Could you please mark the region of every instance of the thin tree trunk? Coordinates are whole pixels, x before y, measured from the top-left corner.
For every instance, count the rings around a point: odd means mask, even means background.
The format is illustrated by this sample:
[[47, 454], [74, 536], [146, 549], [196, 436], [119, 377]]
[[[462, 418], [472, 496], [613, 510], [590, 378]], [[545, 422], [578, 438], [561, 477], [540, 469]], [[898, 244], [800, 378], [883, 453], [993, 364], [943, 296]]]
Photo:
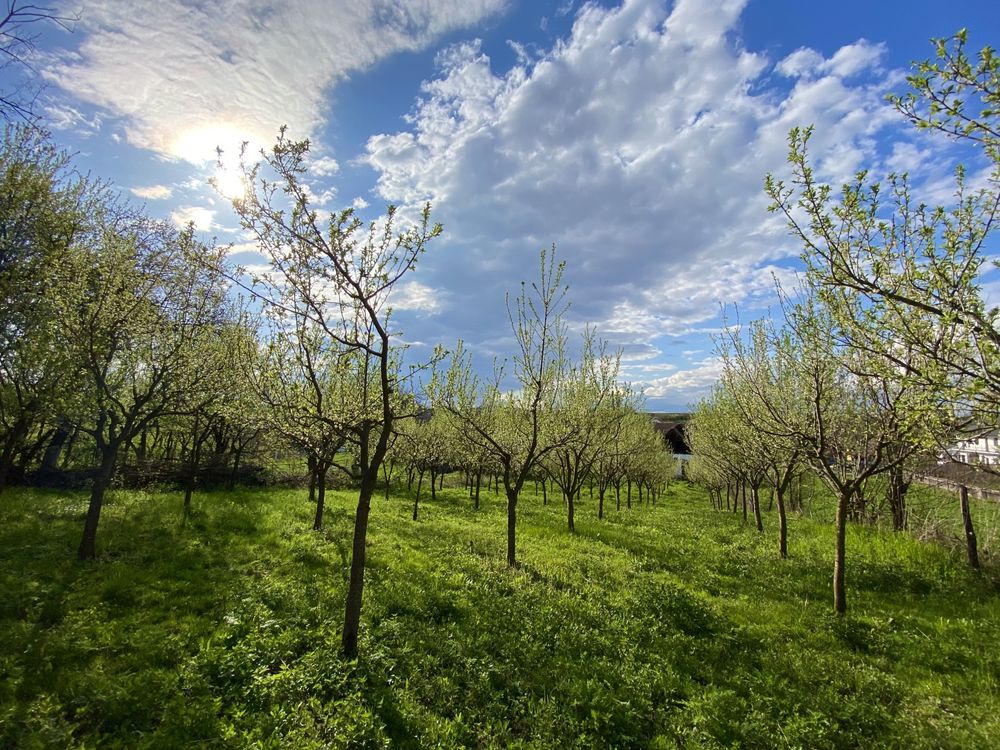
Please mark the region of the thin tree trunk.
[[835, 558], [833, 579], [834, 611], [837, 615], [843, 615], [847, 609], [845, 586], [845, 564], [846, 526], [850, 493], [842, 491], [838, 497], [835, 524], [836, 541], [835, 546]]
[[481, 479], [482, 473], [480, 472], [475, 475], [475, 488], [474, 505], [474, 509], [477, 510], [480, 508], [480, 493]]
[[74, 427], [67, 442], [63, 455], [63, 459], [59, 467], [64, 470], [68, 468], [72, 461], [72, 456], [73, 450], [79, 431], [78, 427]]
[[360, 489], [353, 538], [349, 585], [345, 613], [345, 623], [342, 638], [342, 649], [345, 656], [351, 659], [357, 655], [361, 610], [362, 606], [366, 557], [366, 542], [371, 500], [374, 490], [376, 476], [363, 476]]
[[547, 505], [547, 487], [546, 489], [547, 482], [543, 478], [542, 483], [543, 506]]
[[568, 528], [570, 533], [575, 533], [574, 514], [574, 494], [571, 490], [566, 496], [568, 519]]
[[761, 515], [759, 489], [756, 487], [751, 487], [751, 493], [756, 528], [758, 532], [763, 532], [763, 528]]
[[518, 496], [514, 491], [507, 489], [507, 563], [509, 567], [514, 568], [518, 567], [516, 556], [516, 507]]
[[314, 456], [309, 456], [307, 459], [307, 463], [309, 474], [309, 500], [310, 504], [314, 504], [316, 500], [317, 470], [317, 462]]
[[233, 458], [233, 465], [227, 484], [227, 489], [232, 490], [235, 485], [236, 479], [238, 475], [241, 459], [244, 448], [243, 444], [239, 443], [234, 451]]
[[23, 441], [27, 433], [30, 423], [28, 419], [22, 415], [17, 421], [7, 436], [0, 454], [0, 492], [2, 492], [6, 486], [8, 477], [13, 464], [14, 456], [19, 446]]
[[779, 518], [779, 555], [781, 559], [787, 559], [787, 523], [786, 510], [784, 500], [783, 491], [779, 488], [775, 492]]
[[41, 463], [41, 470], [44, 474], [56, 471], [58, 464], [59, 457], [67, 440], [70, 435], [70, 426], [62, 422], [57, 429], [45, 451]]
[[328, 467], [324, 462], [317, 465], [316, 474], [316, 510], [313, 527], [313, 530], [318, 531], [322, 529], [325, 500], [326, 480]]
[[907, 525], [906, 516], [906, 495], [909, 483], [905, 480], [905, 474], [901, 466], [896, 465], [889, 471], [889, 484], [887, 493], [894, 531], [904, 531]]
[[602, 485], [599, 489], [598, 508], [599, 512], [598, 514], [599, 520], [603, 519], [604, 515], [604, 505], [605, 489]]
[[431, 498], [432, 501], [436, 500], [436, 495], [437, 473], [436, 469], [432, 468], [430, 471], [430, 476]]
[[977, 541], [970, 510], [970, 506], [968, 496], [968, 488], [964, 485], [960, 487], [960, 501], [966, 544], [968, 562], [969, 566], [975, 569], [980, 569]]
[[[424, 472], [420, 471], [418, 475], [418, 483], [414, 501], [412, 516], [412, 520], [415, 521], [418, 519], [418, 510]], [[432, 486], [432, 496], [433, 494], [433, 474], [431, 482]]]
[[96, 535], [103, 503], [105, 492], [112, 478], [117, 457], [118, 444], [104, 446], [101, 452], [101, 463], [98, 474], [94, 481], [82, 538], [77, 554], [78, 560], [94, 559], [96, 555]]

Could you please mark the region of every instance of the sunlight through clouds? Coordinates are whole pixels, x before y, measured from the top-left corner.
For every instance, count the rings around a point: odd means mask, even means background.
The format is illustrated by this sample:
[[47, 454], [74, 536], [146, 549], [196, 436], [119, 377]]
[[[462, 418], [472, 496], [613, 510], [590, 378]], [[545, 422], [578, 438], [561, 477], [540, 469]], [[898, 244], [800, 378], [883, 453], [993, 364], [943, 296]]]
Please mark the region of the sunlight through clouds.
[[327, 116], [324, 94], [352, 71], [361, 70], [396, 52], [421, 49], [442, 34], [482, 20], [504, 9], [505, 0], [442, 0], [433, 4], [411, 0], [387, 5], [379, 0], [308, 0], [296, 3], [245, 3], [234, 0], [203, 4], [117, 0], [95, 0], [80, 15], [79, 28], [86, 35], [78, 51], [51, 56], [41, 72], [48, 81], [123, 119], [129, 143], [165, 156], [201, 163], [214, 159], [216, 145], [235, 152], [242, 141], [270, 143], [281, 124], [288, 124], [291, 138], [314, 135]]

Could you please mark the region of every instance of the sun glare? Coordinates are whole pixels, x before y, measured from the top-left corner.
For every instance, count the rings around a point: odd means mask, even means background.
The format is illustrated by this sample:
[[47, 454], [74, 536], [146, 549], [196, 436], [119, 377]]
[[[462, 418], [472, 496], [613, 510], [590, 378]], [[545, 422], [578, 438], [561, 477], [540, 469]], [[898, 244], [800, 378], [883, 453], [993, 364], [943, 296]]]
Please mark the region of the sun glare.
[[177, 157], [196, 164], [203, 164], [217, 159], [217, 149], [222, 149], [224, 154], [231, 158], [237, 158], [242, 143], [255, 141], [252, 135], [244, 129], [228, 123], [215, 123], [187, 129], [179, 134], [172, 144], [172, 152]]
[[212, 182], [216, 189], [221, 195], [230, 200], [244, 197], [246, 193], [246, 182], [243, 175], [239, 169], [224, 164], [216, 170]]
[[255, 138], [246, 130], [229, 123], [214, 123], [187, 129], [178, 136], [172, 145], [172, 150], [175, 156], [191, 163], [201, 165], [215, 161], [220, 163], [209, 180], [215, 188], [223, 197], [231, 200], [243, 197], [246, 192], [246, 183], [237, 162], [242, 144], [247, 143], [254, 149]]

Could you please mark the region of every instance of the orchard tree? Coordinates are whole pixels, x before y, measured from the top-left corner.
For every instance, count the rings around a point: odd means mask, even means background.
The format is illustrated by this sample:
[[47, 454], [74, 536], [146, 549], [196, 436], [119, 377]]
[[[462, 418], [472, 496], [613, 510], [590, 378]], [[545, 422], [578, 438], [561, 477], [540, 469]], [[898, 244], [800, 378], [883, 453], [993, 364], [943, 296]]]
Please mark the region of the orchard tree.
[[[997, 308], [987, 306], [979, 284], [995, 253], [990, 250], [1000, 198], [1000, 61], [988, 46], [973, 59], [966, 51], [967, 34], [964, 30], [950, 38], [934, 40], [936, 59], [918, 63], [909, 78], [910, 92], [888, 97], [898, 110], [920, 129], [938, 132], [981, 148], [991, 166], [983, 189], [970, 189], [963, 169], [958, 167], [955, 199], [951, 207], [928, 207], [914, 200], [907, 175], [889, 175], [884, 185], [862, 170], [838, 195], [815, 176], [808, 152], [810, 129], [794, 129], [789, 136], [789, 161], [792, 172], [791, 186], [769, 176], [765, 185], [774, 210], [786, 215], [792, 234], [802, 241], [812, 283], [830, 295], [849, 294], [863, 298], [867, 315], [859, 321], [853, 339], [886, 363], [886, 374], [915, 383], [931, 394], [949, 394], [958, 423], [968, 436], [997, 428], [1000, 409], [1000, 333]], [[944, 448], [953, 440], [948, 430], [939, 439]]]
[[485, 382], [473, 373], [471, 360], [460, 341], [445, 374], [433, 377], [427, 395], [433, 407], [445, 409], [455, 417], [461, 438], [492, 458], [498, 467], [507, 502], [507, 565], [516, 568], [516, 521], [519, 496], [524, 483], [547, 455], [565, 443], [570, 437], [554, 420], [554, 405], [559, 402], [559, 391], [566, 381], [565, 327], [561, 319], [566, 309], [566, 288], [561, 281], [564, 263], [555, 264], [555, 247], [540, 254], [540, 279], [527, 288], [522, 281], [521, 291], [512, 305], [508, 296], [507, 309], [517, 348], [513, 358], [513, 375], [518, 387], [505, 390], [506, 363], [495, 362], [493, 376]]
[[620, 355], [608, 355], [606, 343], [597, 341], [595, 334], [589, 329], [585, 331], [580, 363], [571, 368], [558, 391], [558, 399], [553, 408], [553, 433], [568, 436], [545, 459], [543, 466], [561, 491], [566, 503], [568, 530], [575, 534], [575, 502], [585, 482], [592, 478], [592, 470], [602, 451], [614, 438], [621, 426], [623, 415], [619, 405], [625, 400], [617, 396], [623, 388], [617, 380], [620, 369]]
[[67, 408], [67, 416], [79, 429], [93, 437], [101, 461], [95, 478], [78, 557], [82, 560], [96, 556], [96, 534], [105, 492], [113, 476], [121, 448], [156, 420], [193, 412], [216, 396], [209, 386], [222, 360], [218, 337], [226, 322], [225, 294], [228, 287], [220, 275], [207, 269], [221, 260], [223, 252], [195, 241], [192, 228], [181, 232], [139, 216], [114, 212], [102, 218], [101, 232], [92, 245], [78, 248], [66, 262], [59, 302], [59, 344], [79, 373], [74, 401]]
[[106, 186], [75, 174], [69, 156], [56, 148], [46, 136], [31, 128], [6, 126], [0, 156], [0, 321], [0, 461], [0, 488], [2, 492], [16, 455], [33, 429], [58, 420], [62, 401], [68, 392], [75, 365], [58, 342], [60, 319], [59, 297], [63, 294], [62, 280], [70, 257], [78, 245], [97, 233], [96, 219], [112, 202]]
[[842, 615], [846, 610], [845, 569], [846, 526], [851, 505], [858, 500], [868, 479], [886, 472], [909, 455], [898, 449], [901, 444], [916, 452], [926, 439], [926, 429], [919, 421], [900, 418], [921, 401], [920, 390], [910, 387], [889, 388], [886, 380], [868, 375], [857, 363], [856, 352], [837, 343], [839, 329], [830, 310], [815, 298], [809, 298], [785, 311], [787, 329], [772, 332], [767, 348], [778, 361], [776, 369], [792, 373], [786, 381], [806, 408], [788, 408], [788, 396], [770, 387], [773, 372], [759, 366], [756, 359], [739, 352], [725, 362], [730, 372], [725, 378], [742, 380], [746, 387], [734, 391], [732, 395], [747, 399], [744, 409], [759, 408], [766, 410], [769, 419], [758, 424], [771, 437], [798, 448], [802, 457], [836, 497], [834, 581], [834, 612]]
[[[344, 655], [353, 656], [357, 654], [371, 501], [392, 436], [394, 420], [401, 416], [405, 377], [400, 368], [400, 348], [390, 324], [390, 298], [393, 287], [414, 268], [427, 243], [441, 232], [441, 226], [430, 224], [430, 207], [425, 206], [416, 223], [398, 232], [396, 207], [390, 206], [384, 218], [366, 225], [349, 209], [326, 217], [310, 205], [311, 193], [305, 178], [309, 143], [290, 140], [282, 128], [274, 148], [261, 152], [259, 160], [248, 160], [245, 148], [241, 158], [247, 192], [232, 202], [244, 228], [254, 236], [271, 266], [269, 277], [250, 289], [270, 307], [303, 317], [320, 336], [339, 367], [345, 393], [353, 394], [353, 406], [342, 418], [353, 456], [351, 472], [359, 484], [342, 642]], [[288, 305], [289, 295], [296, 303]]]
[[[761, 455], [774, 493], [779, 515], [779, 557], [787, 558], [787, 514], [785, 497], [792, 480], [800, 470], [803, 450], [794, 431], [787, 428], [791, 424], [804, 425], [809, 421], [811, 406], [803, 397], [804, 392], [797, 380], [796, 369], [786, 357], [780, 357], [775, 345], [779, 335], [765, 321], [752, 321], [748, 327], [745, 340], [736, 334], [737, 328], [731, 327], [716, 341], [725, 365], [723, 381], [739, 420], [753, 437], [757, 453]], [[776, 416], [781, 415], [780, 425]]]

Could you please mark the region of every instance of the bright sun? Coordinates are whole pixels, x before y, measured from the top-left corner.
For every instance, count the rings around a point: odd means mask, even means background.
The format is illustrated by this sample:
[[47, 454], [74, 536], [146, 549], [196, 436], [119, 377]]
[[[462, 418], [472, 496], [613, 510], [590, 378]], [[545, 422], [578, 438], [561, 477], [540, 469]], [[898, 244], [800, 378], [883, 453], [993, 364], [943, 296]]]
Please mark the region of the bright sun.
[[220, 158], [217, 149], [222, 148], [221, 162], [210, 180], [221, 195], [230, 200], [242, 197], [246, 194], [246, 182], [237, 164], [237, 160], [241, 145], [254, 140], [246, 130], [228, 123], [214, 123], [191, 128], [180, 134], [172, 144], [172, 150], [175, 156], [195, 164], [202, 164]]
[[239, 169], [224, 165], [218, 168], [214, 175], [213, 183], [218, 192], [226, 198], [230, 200], [244, 197], [246, 193], [246, 181]]

